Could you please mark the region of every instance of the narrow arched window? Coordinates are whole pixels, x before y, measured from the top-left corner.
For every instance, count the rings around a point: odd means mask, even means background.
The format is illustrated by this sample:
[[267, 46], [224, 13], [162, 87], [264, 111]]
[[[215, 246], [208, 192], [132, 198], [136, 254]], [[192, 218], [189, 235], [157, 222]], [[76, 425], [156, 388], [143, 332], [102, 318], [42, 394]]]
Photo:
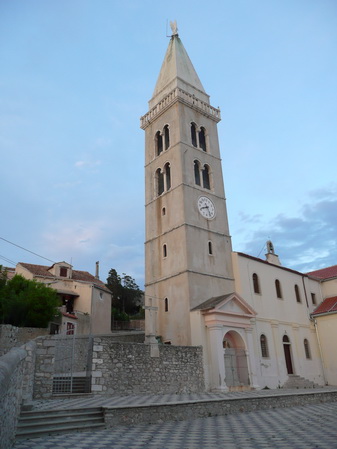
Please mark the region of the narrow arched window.
[[199, 146], [202, 150], [206, 152], [206, 139], [205, 128], [201, 127], [199, 133]]
[[163, 150], [163, 141], [162, 136], [160, 132], [161, 131], [157, 131], [155, 141], [156, 147], [156, 151], [157, 157]]
[[255, 272], [252, 276], [254, 292], [255, 293], [259, 294], [260, 292], [260, 288], [258, 275]]
[[297, 284], [296, 283], [294, 288], [295, 290], [296, 301], [299, 303], [301, 303], [301, 299], [300, 292], [299, 288]]
[[164, 136], [165, 146], [165, 150], [167, 150], [169, 148], [170, 144], [169, 128], [168, 125], [165, 125], [164, 130]]
[[212, 243], [210, 240], [208, 243], [208, 251], [209, 255], [213, 255], [213, 252]]
[[310, 350], [309, 343], [307, 339], [304, 339], [304, 347], [306, 359], [311, 359], [311, 355]]
[[164, 301], [164, 308], [165, 312], [168, 312], [169, 308], [168, 298], [165, 298]]
[[167, 246], [165, 243], [163, 246], [163, 257], [166, 258], [167, 256]]
[[166, 163], [164, 167], [165, 176], [166, 186], [166, 190], [169, 190], [171, 187], [171, 179], [170, 164], [168, 163]]
[[210, 189], [210, 179], [209, 166], [207, 165], [205, 165], [202, 171], [203, 185], [204, 188], [209, 189]]
[[275, 286], [277, 298], [282, 299], [282, 294], [280, 281], [277, 278], [275, 281]]
[[266, 336], [263, 333], [260, 337], [261, 354], [263, 358], [268, 358], [269, 356], [269, 354], [267, 340]]
[[201, 185], [200, 172], [200, 165], [198, 161], [196, 159], [194, 162], [194, 170], [195, 184], [200, 186]]
[[157, 195], [161, 195], [164, 191], [164, 175], [160, 168], [158, 168], [156, 172], [156, 175]]
[[193, 146], [196, 147], [197, 147], [197, 138], [196, 125], [195, 123], [191, 123], [191, 141]]

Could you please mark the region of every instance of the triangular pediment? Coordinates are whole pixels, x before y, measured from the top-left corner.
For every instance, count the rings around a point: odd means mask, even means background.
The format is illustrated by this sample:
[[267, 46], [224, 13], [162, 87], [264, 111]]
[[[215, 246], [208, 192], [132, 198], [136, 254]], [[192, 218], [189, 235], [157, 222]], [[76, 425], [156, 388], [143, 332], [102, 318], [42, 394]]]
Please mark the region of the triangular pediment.
[[203, 313], [217, 313], [234, 315], [241, 316], [251, 317], [251, 318], [255, 317], [257, 313], [255, 311], [238, 293], [234, 292], [233, 293], [226, 295], [211, 298], [193, 309], [192, 311], [199, 310], [203, 311]]

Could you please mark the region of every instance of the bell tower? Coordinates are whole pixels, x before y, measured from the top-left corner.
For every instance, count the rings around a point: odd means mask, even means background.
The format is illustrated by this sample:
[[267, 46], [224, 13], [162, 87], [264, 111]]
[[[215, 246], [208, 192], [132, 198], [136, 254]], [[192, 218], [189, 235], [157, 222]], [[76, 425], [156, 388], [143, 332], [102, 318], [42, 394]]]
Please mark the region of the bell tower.
[[211, 298], [234, 292], [234, 284], [231, 257], [231, 248], [217, 129], [217, 124], [220, 120], [220, 111], [212, 106], [177, 32], [176, 24], [171, 24], [172, 34], [149, 107], [149, 111], [141, 119], [141, 128], [145, 130], [145, 204], [146, 226], [145, 259], [145, 281], [146, 334], [149, 339], [160, 336], [163, 342], [178, 345], [192, 345], [190, 310]]

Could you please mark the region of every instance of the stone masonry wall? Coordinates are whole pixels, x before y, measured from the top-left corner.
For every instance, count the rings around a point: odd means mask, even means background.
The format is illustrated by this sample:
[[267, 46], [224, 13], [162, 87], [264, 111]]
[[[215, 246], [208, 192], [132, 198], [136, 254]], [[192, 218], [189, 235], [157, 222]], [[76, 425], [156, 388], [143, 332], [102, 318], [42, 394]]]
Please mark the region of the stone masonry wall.
[[100, 337], [94, 337], [92, 375], [92, 393], [121, 395], [150, 393], [157, 394], [200, 392], [205, 391], [204, 378], [201, 347], [181, 347], [165, 345], [158, 345], [159, 357], [151, 357], [151, 345], [132, 343], [125, 343], [113, 341], [111, 337]]
[[17, 420], [20, 412], [20, 408], [22, 400], [22, 388], [24, 373], [24, 360], [27, 354], [23, 348], [13, 348], [12, 350], [0, 358], [0, 449], [10, 449], [14, 443]]
[[19, 347], [28, 342], [34, 339], [39, 336], [47, 335], [49, 332], [49, 328], [32, 328], [28, 327], [20, 328], [15, 326], [9, 325], [0, 325], [0, 356], [4, 354], [14, 347]]

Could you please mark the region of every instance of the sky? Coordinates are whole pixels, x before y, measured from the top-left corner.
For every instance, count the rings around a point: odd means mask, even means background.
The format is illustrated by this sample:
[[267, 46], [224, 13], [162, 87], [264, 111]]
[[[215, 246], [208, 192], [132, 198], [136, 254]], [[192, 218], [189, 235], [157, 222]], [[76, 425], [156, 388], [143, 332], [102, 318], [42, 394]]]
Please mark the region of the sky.
[[141, 289], [144, 285], [144, 133], [140, 128], [139, 118], [146, 113], [169, 41], [169, 21], [177, 19], [179, 34], [213, 106], [220, 107], [222, 119], [218, 126], [224, 180], [233, 250], [264, 258], [266, 240], [271, 239], [283, 266], [306, 272], [337, 263], [337, 2], [333, 0], [186, 0], [182, 1], [144, 0], [0, 0], [0, 265], [13, 266], [19, 262], [50, 265], [54, 262], [67, 261], [76, 269], [95, 273], [95, 262], [100, 261], [100, 279], [105, 281], [111, 268], [134, 277]]

